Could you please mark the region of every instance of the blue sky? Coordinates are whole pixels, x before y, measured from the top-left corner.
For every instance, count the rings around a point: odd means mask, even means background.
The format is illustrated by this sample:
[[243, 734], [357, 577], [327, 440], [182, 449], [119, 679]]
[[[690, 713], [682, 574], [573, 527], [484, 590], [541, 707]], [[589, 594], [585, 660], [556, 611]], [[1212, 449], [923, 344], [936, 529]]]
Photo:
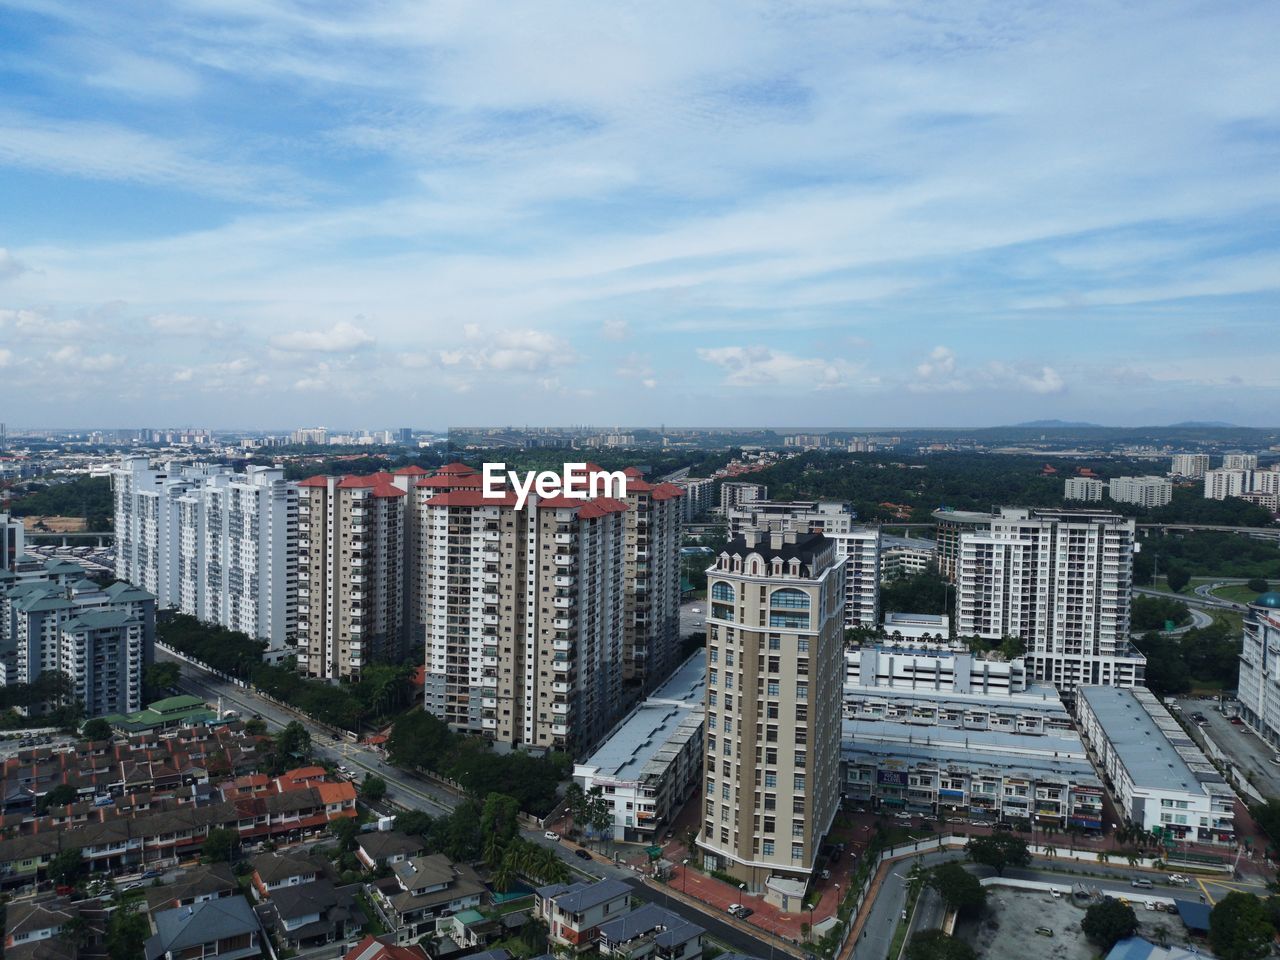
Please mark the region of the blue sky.
[[168, 3], [0, 0], [0, 417], [13, 425], [385, 426], [502, 423], [963, 426], [1055, 417], [1131, 425], [1203, 418], [1275, 426], [1280, 405], [1280, 6], [1258, 3], [662, 3], [637, 4], [204, 0]]

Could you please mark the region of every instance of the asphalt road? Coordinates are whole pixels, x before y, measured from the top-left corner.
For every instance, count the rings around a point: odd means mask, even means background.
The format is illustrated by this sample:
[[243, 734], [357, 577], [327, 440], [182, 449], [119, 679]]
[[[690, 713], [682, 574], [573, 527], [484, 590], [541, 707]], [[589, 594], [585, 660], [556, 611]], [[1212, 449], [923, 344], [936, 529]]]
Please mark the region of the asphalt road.
[[1133, 592], [1137, 594], [1176, 600], [1183, 602], [1194, 615], [1197, 607], [1221, 610], [1231, 610], [1244, 609], [1240, 605], [1214, 597], [1207, 597], [1197, 593], [1187, 594], [1176, 594], [1166, 591], [1153, 589], [1145, 587], [1134, 587]]

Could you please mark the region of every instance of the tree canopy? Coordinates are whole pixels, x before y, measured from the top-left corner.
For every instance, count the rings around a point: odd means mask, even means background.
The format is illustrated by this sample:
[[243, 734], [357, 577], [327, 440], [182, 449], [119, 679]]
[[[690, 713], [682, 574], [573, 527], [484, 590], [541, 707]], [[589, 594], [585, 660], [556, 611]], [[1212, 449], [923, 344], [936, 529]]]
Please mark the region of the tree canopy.
[[961, 912], [973, 912], [981, 909], [986, 903], [986, 891], [977, 877], [965, 870], [959, 861], [951, 860], [934, 867], [929, 873], [927, 884], [937, 891], [949, 909]]
[[1104, 953], [1110, 950], [1118, 941], [1132, 936], [1139, 926], [1136, 915], [1131, 907], [1115, 899], [1107, 899], [1100, 903], [1090, 906], [1086, 911], [1081, 927], [1086, 936], [1100, 947]]
[[976, 960], [977, 954], [968, 944], [949, 935], [939, 928], [916, 932], [911, 938], [906, 951], [906, 960]]
[[966, 843], [965, 851], [971, 861], [992, 867], [1001, 876], [1007, 867], [1027, 867], [1032, 860], [1026, 841], [1006, 833], [989, 836], [972, 838]]
[[1275, 932], [1263, 902], [1255, 895], [1239, 892], [1232, 892], [1214, 905], [1210, 915], [1210, 943], [1214, 954], [1221, 960], [1257, 960], [1270, 955]]

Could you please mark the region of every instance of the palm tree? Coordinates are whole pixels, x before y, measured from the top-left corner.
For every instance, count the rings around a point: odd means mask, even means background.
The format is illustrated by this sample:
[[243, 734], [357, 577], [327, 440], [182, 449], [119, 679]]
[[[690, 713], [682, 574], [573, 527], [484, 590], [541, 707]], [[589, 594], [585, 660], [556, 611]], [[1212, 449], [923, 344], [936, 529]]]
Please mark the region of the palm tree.
[[1104, 849], [1097, 852], [1097, 860], [1101, 863], [1107, 863], [1112, 855], [1110, 851]]
[[515, 874], [513, 863], [515, 856], [515, 851], [509, 851], [502, 859], [493, 872], [491, 878], [495, 889], [504, 893], [509, 890]]
[[1051, 840], [1047, 840], [1043, 845], [1043, 855], [1046, 857], [1053, 857], [1057, 855], [1058, 850]]
[[1130, 867], [1135, 867], [1141, 858], [1139, 852], [1135, 849], [1130, 849], [1125, 852], [1126, 859]]

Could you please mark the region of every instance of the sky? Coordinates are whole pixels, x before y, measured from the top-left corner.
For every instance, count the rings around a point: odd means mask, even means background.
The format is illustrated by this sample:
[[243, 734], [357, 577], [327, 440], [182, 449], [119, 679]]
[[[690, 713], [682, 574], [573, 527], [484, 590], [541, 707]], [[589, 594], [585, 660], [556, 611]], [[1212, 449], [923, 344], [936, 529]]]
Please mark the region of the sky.
[[426, 2], [419, 0], [0, 1], [0, 420], [18, 426], [431, 427], [478, 424], [968, 426], [1053, 418], [1133, 425], [1207, 419], [1270, 427], [1280, 423], [1280, 13], [1275, 2], [888, 2]]

